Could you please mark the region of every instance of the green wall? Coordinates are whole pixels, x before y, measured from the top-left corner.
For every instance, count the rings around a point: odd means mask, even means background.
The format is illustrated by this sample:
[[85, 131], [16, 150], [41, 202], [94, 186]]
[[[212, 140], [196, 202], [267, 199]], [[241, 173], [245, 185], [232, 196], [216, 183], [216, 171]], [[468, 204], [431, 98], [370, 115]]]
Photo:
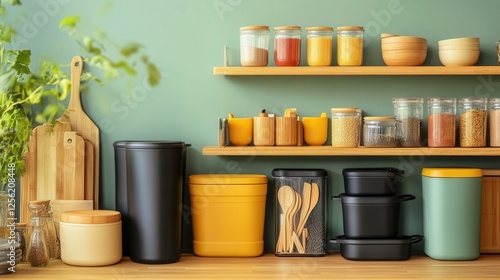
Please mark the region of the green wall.
[[[162, 71], [163, 79], [159, 87], [151, 88], [144, 83], [145, 73], [139, 73], [135, 81], [119, 80], [108, 83], [102, 87], [92, 86], [82, 99], [84, 108], [101, 130], [101, 207], [108, 210], [115, 207], [115, 194], [113, 142], [117, 140], [147, 139], [180, 140], [192, 144], [188, 154], [187, 173], [262, 173], [270, 176], [273, 168], [323, 168], [328, 170], [328, 196], [339, 194], [343, 190], [341, 172], [345, 167], [372, 167], [393, 166], [406, 171], [401, 193], [414, 194], [418, 199], [403, 204], [401, 219], [401, 234], [422, 234], [421, 168], [425, 166], [464, 166], [500, 168], [499, 158], [463, 157], [425, 157], [420, 155], [408, 157], [235, 157], [201, 156], [202, 146], [217, 145], [217, 118], [231, 113], [244, 117], [254, 116], [263, 108], [281, 115], [286, 107], [296, 107], [301, 116], [311, 116], [330, 111], [331, 107], [360, 107], [365, 115], [392, 115], [391, 98], [396, 97], [434, 97], [499, 96], [500, 81], [498, 77], [455, 76], [379, 77], [226, 77], [213, 75], [213, 66], [223, 66], [223, 49], [226, 45], [230, 50], [230, 65], [238, 65], [239, 27], [249, 25], [268, 25], [272, 28], [279, 25], [320, 26], [365, 25], [365, 65], [383, 65], [380, 48], [380, 32], [420, 36], [428, 39], [429, 51], [425, 65], [440, 65], [437, 53], [437, 40], [456, 37], [477, 36], [481, 38], [481, 52], [480, 65], [497, 65], [495, 43], [500, 37], [498, 33], [500, 2], [493, 0], [474, 1], [470, 0], [399, 0], [364, 0], [360, 1], [322, 0], [313, 1], [293, 0], [145, 0], [96, 1], [45, 0], [41, 1], [25, 1], [24, 6], [16, 11], [22, 18], [20, 25], [21, 47], [33, 48], [33, 61], [43, 56], [68, 65], [73, 55], [82, 54], [75, 42], [58, 29], [59, 20], [68, 15], [79, 15], [87, 30], [105, 30], [113, 42], [122, 43], [133, 41], [140, 42]], [[342, 218], [339, 202], [328, 202], [327, 231], [329, 238], [342, 234]], [[272, 250], [274, 234], [274, 188], [270, 182], [265, 233], [266, 249]], [[185, 217], [183, 247], [186, 251], [191, 249], [191, 231], [189, 218]], [[305, 42], [301, 55], [305, 56]]]

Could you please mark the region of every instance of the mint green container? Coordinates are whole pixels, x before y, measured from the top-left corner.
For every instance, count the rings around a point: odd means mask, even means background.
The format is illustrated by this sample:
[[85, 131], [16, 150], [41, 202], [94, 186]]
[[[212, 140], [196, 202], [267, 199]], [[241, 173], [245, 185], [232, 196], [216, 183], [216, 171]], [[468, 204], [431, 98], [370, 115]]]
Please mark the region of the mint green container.
[[422, 175], [423, 199], [425, 254], [434, 259], [441, 260], [473, 260], [478, 258], [480, 254], [480, 235], [482, 170], [473, 168], [423, 168]]

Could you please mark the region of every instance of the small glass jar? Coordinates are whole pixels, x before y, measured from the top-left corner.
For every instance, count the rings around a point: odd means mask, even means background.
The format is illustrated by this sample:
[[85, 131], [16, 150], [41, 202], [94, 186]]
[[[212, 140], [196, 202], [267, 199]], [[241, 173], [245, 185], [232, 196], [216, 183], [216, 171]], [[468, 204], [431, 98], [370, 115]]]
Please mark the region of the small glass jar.
[[297, 66], [300, 64], [301, 48], [301, 28], [298, 26], [280, 26], [274, 28], [275, 35], [274, 36], [274, 61], [276, 66]]
[[489, 120], [490, 146], [493, 147], [500, 147], [500, 98], [490, 98], [489, 101]]
[[397, 146], [396, 137], [396, 124], [397, 122], [395, 117], [387, 116], [377, 116], [373, 117], [364, 117], [363, 134], [363, 142], [365, 147], [370, 148], [372, 147], [377, 148], [391, 148]]
[[268, 66], [269, 48], [269, 35], [270, 31], [268, 26], [247, 26], [240, 28], [240, 62], [242, 66]]
[[459, 101], [460, 123], [460, 147], [486, 147], [487, 118], [487, 98], [461, 98]]
[[428, 147], [455, 147], [456, 139], [456, 98], [428, 98], [428, 114], [427, 118], [428, 122]]
[[331, 141], [333, 147], [346, 147], [352, 148], [359, 147], [360, 143], [361, 121], [361, 110], [356, 108], [332, 108], [331, 111], [332, 115], [331, 122]]
[[307, 62], [309, 66], [331, 66], [332, 54], [333, 30], [332, 27], [306, 27], [307, 35]]
[[397, 142], [399, 147], [420, 147], [422, 138], [421, 129], [423, 118], [423, 98], [393, 98], [394, 114], [398, 121], [397, 128]]
[[32, 217], [37, 217], [41, 221], [38, 223], [42, 224], [42, 228], [49, 251], [49, 255], [50, 259], [60, 259], [60, 243], [57, 234], [54, 222], [52, 218], [52, 214], [49, 200], [39, 200], [37, 201], [31, 201], [29, 204], [29, 210], [31, 213]]
[[497, 52], [498, 63], [500, 64], [500, 40], [496, 42], [496, 46]]
[[362, 65], [363, 59], [363, 41], [364, 31], [363, 27], [359, 26], [343, 26], [337, 28], [337, 62], [339, 66], [358, 66]]
[[27, 253], [27, 259], [29, 263], [33, 266], [45, 266], [49, 264], [50, 258], [49, 248], [48, 243], [44, 229], [44, 223], [43, 219], [39, 216], [34, 216], [32, 215], [30, 219], [30, 225], [31, 229]]
[[28, 263], [27, 256], [27, 241], [28, 237], [27, 224], [25, 223], [16, 223], [14, 233], [15, 231], [15, 241], [16, 241], [20, 244], [20, 248], [22, 252], [22, 256], [21, 257], [20, 262], [24, 263]]

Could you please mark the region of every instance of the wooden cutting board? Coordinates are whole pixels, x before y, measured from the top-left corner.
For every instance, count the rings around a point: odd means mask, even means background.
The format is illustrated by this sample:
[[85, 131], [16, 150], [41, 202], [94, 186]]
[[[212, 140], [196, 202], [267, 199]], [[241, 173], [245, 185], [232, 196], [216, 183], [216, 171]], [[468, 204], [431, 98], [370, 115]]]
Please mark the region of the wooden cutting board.
[[59, 153], [63, 150], [63, 162], [57, 162], [62, 165], [58, 171], [58, 175], [62, 177], [61, 182], [62, 192], [56, 192], [56, 199], [69, 200], [83, 200], [85, 197], [85, 140], [74, 131], [66, 131], [64, 134], [64, 139], [62, 143], [58, 143], [57, 152]]

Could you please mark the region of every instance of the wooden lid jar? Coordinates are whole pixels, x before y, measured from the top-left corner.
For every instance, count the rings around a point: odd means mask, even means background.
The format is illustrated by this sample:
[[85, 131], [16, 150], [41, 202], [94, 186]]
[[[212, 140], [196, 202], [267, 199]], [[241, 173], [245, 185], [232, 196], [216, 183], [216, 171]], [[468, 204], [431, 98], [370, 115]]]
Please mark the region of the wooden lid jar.
[[121, 260], [122, 256], [122, 238], [121, 215], [119, 211], [105, 210], [74, 210], [61, 213], [60, 222], [60, 232], [61, 258], [66, 264], [80, 266], [102, 266], [115, 264]]

